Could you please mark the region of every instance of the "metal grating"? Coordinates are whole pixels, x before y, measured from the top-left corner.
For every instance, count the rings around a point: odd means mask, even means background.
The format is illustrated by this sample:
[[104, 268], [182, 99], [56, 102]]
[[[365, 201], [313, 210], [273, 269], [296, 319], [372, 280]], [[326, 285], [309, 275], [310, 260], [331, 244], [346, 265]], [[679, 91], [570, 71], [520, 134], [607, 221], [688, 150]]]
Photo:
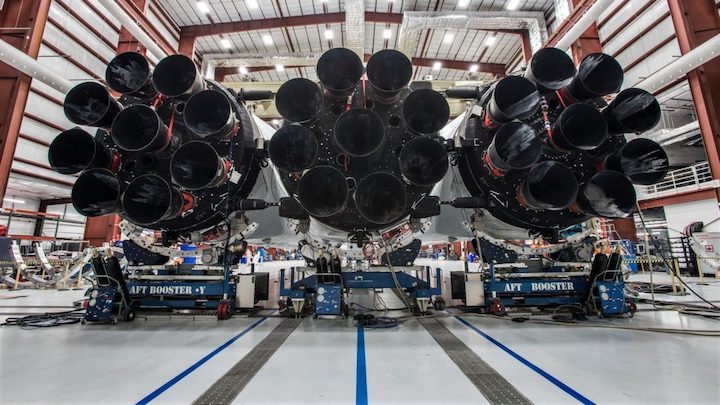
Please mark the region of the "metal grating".
[[231, 404], [239, 394], [257, 373], [266, 363], [300, 323], [303, 319], [286, 319], [244, 357], [237, 363], [224, 375], [202, 394], [193, 404]]
[[501, 375], [438, 321], [433, 318], [419, 318], [418, 320], [438, 343], [448, 355], [488, 401], [493, 404], [533, 404], [513, 386]]

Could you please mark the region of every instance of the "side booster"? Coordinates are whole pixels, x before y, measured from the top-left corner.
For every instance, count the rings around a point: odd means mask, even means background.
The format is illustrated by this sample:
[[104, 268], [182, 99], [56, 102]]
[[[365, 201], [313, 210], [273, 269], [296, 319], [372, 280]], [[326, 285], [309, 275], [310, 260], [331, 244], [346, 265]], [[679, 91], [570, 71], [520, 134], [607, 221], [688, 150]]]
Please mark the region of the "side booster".
[[[78, 127], [63, 132], [56, 137], [49, 148], [48, 160], [55, 171], [66, 174], [81, 173], [72, 188], [72, 202], [78, 212], [86, 216], [97, 216], [116, 213], [131, 223], [152, 229], [165, 231], [168, 240], [184, 237], [188, 232], [225, 226], [224, 215], [228, 203], [232, 206], [249, 194], [257, 177], [259, 165], [255, 150], [253, 125], [245, 107], [237, 102], [235, 95], [215, 82], [202, 79], [193, 61], [183, 55], [172, 55], [160, 61], [153, 71], [145, 57], [137, 53], [129, 52], [118, 55], [110, 62], [106, 71], [106, 82], [109, 89], [121, 95], [117, 100], [104, 85], [93, 82], [82, 83], [71, 89], [64, 100], [64, 110], [68, 119], [75, 124], [99, 128], [93, 135]], [[217, 230], [210, 230], [209, 235], [218, 235]]]
[[[284, 120], [283, 125], [273, 136], [269, 144], [269, 158], [280, 171], [283, 185], [292, 197], [281, 201], [281, 215], [297, 219], [312, 217], [329, 227], [348, 232], [351, 240], [363, 240], [369, 232], [387, 229], [410, 217], [419, 218], [428, 217], [439, 214], [439, 200], [435, 197], [427, 197], [433, 185], [444, 177], [448, 169], [448, 160], [445, 146], [438, 136], [438, 132], [449, 120], [449, 105], [441, 94], [429, 89], [412, 90], [408, 87], [412, 73], [411, 62], [402, 54], [393, 50], [384, 50], [373, 55], [368, 62], [366, 71], [357, 55], [346, 48], [334, 48], [324, 53], [318, 61], [317, 68], [320, 85], [306, 79], [293, 79], [281, 85], [276, 96], [276, 105]], [[361, 80], [366, 73], [367, 80]]]
[[641, 89], [631, 88], [621, 91], [608, 106], [602, 97], [619, 91], [623, 78], [622, 68], [611, 56], [599, 53], [588, 55], [576, 68], [567, 54], [555, 48], [545, 48], [535, 54], [523, 76], [508, 76], [485, 88], [448, 90], [448, 96], [466, 97], [469, 93], [475, 95], [481, 112], [468, 117], [459, 155], [459, 169], [464, 183], [472, 196], [489, 202], [485, 209], [496, 218], [508, 224], [547, 235], [595, 216], [614, 218], [627, 217], [633, 213], [636, 203], [634, 184], [652, 184], [661, 180], [667, 172], [669, 164], [667, 155], [656, 142], [641, 137], [627, 142], [624, 133], [639, 134], [654, 127], [660, 119], [660, 107], [653, 96]]

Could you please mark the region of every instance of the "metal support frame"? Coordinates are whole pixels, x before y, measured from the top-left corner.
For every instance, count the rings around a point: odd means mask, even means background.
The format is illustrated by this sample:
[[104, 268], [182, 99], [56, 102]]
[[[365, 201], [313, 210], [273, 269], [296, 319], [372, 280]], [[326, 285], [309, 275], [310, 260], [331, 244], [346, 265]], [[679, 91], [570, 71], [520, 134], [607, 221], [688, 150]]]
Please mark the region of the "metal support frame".
[[[704, 64], [686, 74], [694, 101], [704, 145], [713, 178], [720, 179], [720, 59], [710, 59]], [[714, 0], [668, 0], [671, 15], [681, 53], [685, 55], [707, 41], [716, 38], [720, 31], [720, 17]], [[720, 190], [715, 189], [715, 196], [720, 202]]]
[[[430, 266], [399, 267], [394, 265], [395, 275], [400, 286], [410, 292], [413, 298], [429, 298], [441, 295], [441, 269], [437, 267], [432, 275]], [[341, 283], [344, 288], [353, 289], [373, 289], [396, 288], [392, 273], [389, 268], [383, 267], [373, 268], [369, 271], [343, 271]], [[280, 269], [280, 296], [295, 299], [305, 299], [307, 290], [315, 290], [318, 283], [316, 273], [305, 277], [305, 274], [315, 270], [314, 268], [298, 267], [290, 267], [289, 287], [286, 284], [285, 269]], [[413, 276], [402, 270], [410, 270], [418, 272], [417, 276]], [[434, 276], [436, 281], [434, 285], [431, 281]], [[295, 275], [300, 276], [297, 280]]]
[[[28, 97], [32, 78], [10, 66], [4, 63], [0, 63], [0, 94], [4, 95], [0, 99], [0, 201], [4, 198], [7, 187], [24, 112]], [[0, 38], [34, 60], [38, 55], [40, 49], [42, 38], [50, 7], [51, 0], [33, 0], [29, 1], [7, 0], [0, 11], [0, 28], [16, 28], [16, 30], [3, 30], [0, 34]]]

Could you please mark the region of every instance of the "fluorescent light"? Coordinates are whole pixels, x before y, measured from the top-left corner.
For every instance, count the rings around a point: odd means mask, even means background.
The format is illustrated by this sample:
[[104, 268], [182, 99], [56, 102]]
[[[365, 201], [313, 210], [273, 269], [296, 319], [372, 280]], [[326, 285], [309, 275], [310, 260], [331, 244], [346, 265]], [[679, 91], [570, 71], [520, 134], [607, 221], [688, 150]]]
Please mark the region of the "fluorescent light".
[[276, 71], [280, 72], [284, 71], [284, 66], [282, 64], [279, 64], [275, 65], [275, 67]]
[[238, 72], [243, 75], [249, 74], [248, 73], [248, 71], [247, 67], [243, 66], [241, 66], [238, 68]]
[[259, 6], [257, 0], [246, 0], [246, 6], [250, 9], [257, 9]]
[[392, 30], [390, 29], [385, 29], [383, 32], [383, 37], [384, 39], [388, 39], [391, 38], [392, 34]]
[[458, 3], [458, 7], [467, 7], [469, 5], [470, 1], [471, 0], [459, 0]]
[[450, 33], [446, 33], [443, 39], [443, 42], [446, 43], [452, 43], [454, 39], [454, 34]]
[[485, 43], [487, 46], [491, 46], [495, 44], [497, 39], [495, 36], [491, 36], [486, 39]]
[[506, 4], [506, 9], [511, 10], [517, 10], [519, 7], [520, 0], [509, 0]]
[[479, 66], [476, 64], [474, 64], [470, 66], [468, 70], [470, 71], [468, 72], [474, 73], [478, 71]]
[[267, 34], [266, 34], [262, 36], [263, 43], [266, 45], [270, 45], [273, 44], [273, 39], [271, 35]]
[[201, 13], [207, 14], [210, 13], [210, 8], [208, 4], [204, 1], [197, 1], [196, 5], [198, 9]]
[[442, 67], [442, 63], [440, 62], [434, 62], [432, 68], [434, 70], [440, 70]]
[[221, 46], [226, 49], [228, 49], [232, 47], [232, 44], [230, 40], [226, 38], [222, 38], [220, 41]]
[[333, 39], [334, 36], [333, 31], [328, 29], [327, 31], [326, 29], [324, 35], [326, 40], [327, 38], [328, 40]]
[[6, 201], [14, 203], [23, 204], [27, 201], [18, 199], [13, 198], [6, 197], [2, 198]]

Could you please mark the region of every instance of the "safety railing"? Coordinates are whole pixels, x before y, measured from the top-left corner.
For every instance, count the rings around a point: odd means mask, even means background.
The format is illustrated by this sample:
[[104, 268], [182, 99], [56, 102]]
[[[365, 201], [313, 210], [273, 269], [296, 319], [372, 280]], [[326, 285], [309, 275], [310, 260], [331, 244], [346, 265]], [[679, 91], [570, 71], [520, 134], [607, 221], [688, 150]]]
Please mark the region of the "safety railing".
[[652, 185], [644, 186], [639, 186], [637, 189], [638, 200], [645, 200], [705, 189], [720, 187], [720, 180], [713, 179], [708, 162], [703, 162], [684, 168], [670, 171], [661, 182]]

